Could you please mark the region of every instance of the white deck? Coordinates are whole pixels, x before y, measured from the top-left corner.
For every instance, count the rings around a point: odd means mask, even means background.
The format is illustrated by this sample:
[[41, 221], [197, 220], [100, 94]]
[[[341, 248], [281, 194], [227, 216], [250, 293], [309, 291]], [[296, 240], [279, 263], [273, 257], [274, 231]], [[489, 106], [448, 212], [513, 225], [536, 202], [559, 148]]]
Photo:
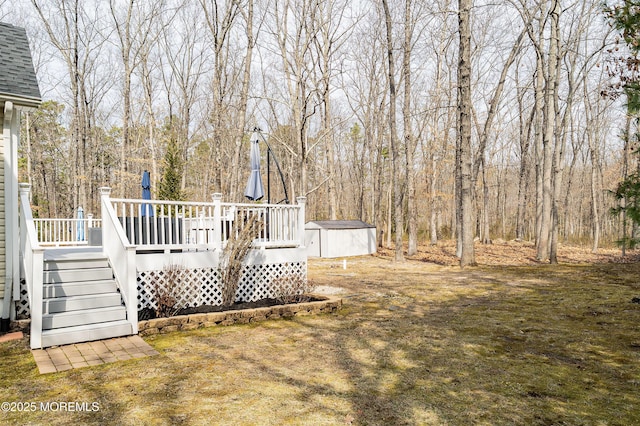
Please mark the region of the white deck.
[[[101, 223], [102, 246], [89, 246], [86, 233], [78, 233], [74, 243], [74, 226], [56, 218], [56, 227], [41, 219], [37, 228], [30, 211], [28, 186], [21, 186], [21, 250], [23, 262], [23, 275], [31, 319], [31, 347], [35, 348], [137, 333], [139, 309], [156, 309], [158, 292], [174, 292], [177, 307], [221, 304], [224, 285], [221, 281], [220, 259], [227, 241], [239, 232], [244, 223], [256, 215], [262, 225], [244, 264], [244, 269], [236, 294], [237, 300], [252, 301], [275, 296], [283, 279], [307, 277], [307, 253], [304, 243], [304, 198], [299, 198], [297, 205], [223, 204], [218, 193], [210, 203], [110, 199], [110, 189], [101, 188], [101, 219], [92, 223]], [[155, 212], [152, 217], [141, 215], [142, 206], [150, 204]], [[64, 235], [56, 235], [51, 229], [61, 229]]]

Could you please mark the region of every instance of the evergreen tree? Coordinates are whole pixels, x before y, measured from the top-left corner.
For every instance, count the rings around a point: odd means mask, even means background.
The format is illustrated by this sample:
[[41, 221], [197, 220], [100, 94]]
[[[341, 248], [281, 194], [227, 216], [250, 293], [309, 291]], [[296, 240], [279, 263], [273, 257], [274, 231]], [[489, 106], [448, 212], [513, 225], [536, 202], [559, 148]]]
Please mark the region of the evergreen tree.
[[[617, 189], [613, 192], [620, 205], [610, 210], [613, 215], [618, 216], [624, 212], [627, 218], [631, 220], [634, 224], [640, 225], [640, 173], [633, 173], [619, 183]], [[624, 235], [618, 242], [621, 246], [628, 247], [632, 249], [639, 245], [640, 239], [633, 236], [628, 236]]]
[[159, 184], [159, 199], [164, 200], [180, 201], [184, 200], [184, 195], [181, 189], [182, 163], [177, 145], [174, 138], [170, 138], [164, 158], [164, 169], [162, 178]]
[[640, 110], [640, 0], [626, 0], [614, 6], [605, 6], [605, 12], [612, 27], [618, 31], [620, 35], [616, 42], [626, 45], [622, 49], [618, 46], [609, 50], [610, 58], [608, 70], [614, 81], [610, 91], [605, 91], [606, 95], [615, 95], [625, 94], [627, 101], [628, 113], [637, 117]]
[[[609, 51], [612, 55], [611, 66], [609, 70], [610, 75], [618, 80], [612, 86], [610, 91], [605, 91], [604, 95], [615, 96], [622, 94], [626, 96], [627, 113], [637, 124], [640, 112], [640, 0], [626, 0], [614, 6], [605, 5], [605, 12], [613, 28], [617, 30], [621, 36], [618, 42], [622, 41], [627, 47], [619, 55], [620, 48], [616, 48]], [[640, 168], [636, 173], [632, 173], [624, 178], [613, 193], [619, 205], [611, 209], [610, 213], [617, 217], [624, 213], [623, 220], [630, 219], [635, 225], [640, 225]], [[618, 242], [623, 247], [633, 248], [637, 246], [640, 240], [634, 236], [624, 235]], [[627, 138], [632, 137], [628, 133]]]

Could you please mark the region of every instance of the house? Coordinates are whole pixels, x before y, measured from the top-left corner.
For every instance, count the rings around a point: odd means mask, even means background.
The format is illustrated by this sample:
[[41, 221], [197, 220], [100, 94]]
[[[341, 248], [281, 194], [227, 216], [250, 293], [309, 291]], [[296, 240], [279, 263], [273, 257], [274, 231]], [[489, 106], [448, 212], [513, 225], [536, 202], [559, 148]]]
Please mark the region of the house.
[[0, 159], [2, 166], [0, 174], [0, 314], [2, 331], [8, 330], [10, 321], [14, 314], [11, 301], [19, 299], [19, 272], [18, 203], [18, 163], [17, 154], [20, 137], [20, 123], [21, 113], [32, 111], [40, 105], [41, 97], [35, 72], [25, 29], [4, 23], [0, 23], [0, 93], [0, 122], [2, 122], [2, 138], [0, 144]]
[[372, 254], [376, 252], [376, 229], [374, 225], [371, 225], [359, 220], [329, 220], [325, 221], [312, 221], [307, 223], [305, 227], [305, 244], [307, 248], [309, 257], [314, 257], [331, 258], [353, 256]]

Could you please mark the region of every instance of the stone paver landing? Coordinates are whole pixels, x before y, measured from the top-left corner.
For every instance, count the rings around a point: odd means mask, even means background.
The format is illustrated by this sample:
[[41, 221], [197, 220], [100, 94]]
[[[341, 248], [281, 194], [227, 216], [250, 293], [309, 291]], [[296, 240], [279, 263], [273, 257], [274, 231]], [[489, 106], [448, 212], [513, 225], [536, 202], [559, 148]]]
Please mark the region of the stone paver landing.
[[78, 368], [149, 356], [160, 354], [139, 336], [129, 336], [98, 341], [81, 343], [48, 348], [31, 350], [41, 374], [57, 372]]

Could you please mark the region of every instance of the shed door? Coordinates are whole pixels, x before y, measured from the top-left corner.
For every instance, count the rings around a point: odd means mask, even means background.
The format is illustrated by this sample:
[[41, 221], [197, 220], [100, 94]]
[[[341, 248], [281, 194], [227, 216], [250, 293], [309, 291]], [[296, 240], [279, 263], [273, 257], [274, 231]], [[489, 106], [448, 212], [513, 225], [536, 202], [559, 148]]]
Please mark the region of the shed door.
[[305, 234], [305, 238], [307, 247], [307, 252], [308, 256], [315, 257], [321, 257], [322, 253], [321, 248], [321, 240], [320, 236], [321, 230], [319, 229], [312, 229], [310, 230], [306, 230]]

